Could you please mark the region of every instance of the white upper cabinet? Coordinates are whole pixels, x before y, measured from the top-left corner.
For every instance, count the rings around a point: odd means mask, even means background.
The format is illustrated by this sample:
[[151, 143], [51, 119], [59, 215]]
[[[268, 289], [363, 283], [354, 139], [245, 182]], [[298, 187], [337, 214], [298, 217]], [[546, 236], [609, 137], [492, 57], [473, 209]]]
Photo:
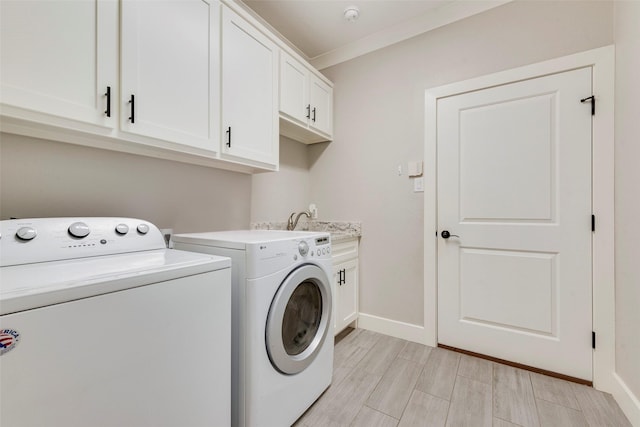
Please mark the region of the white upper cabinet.
[[278, 48], [273, 42], [228, 7], [223, 6], [222, 17], [222, 157], [231, 160], [249, 160], [265, 168], [277, 169], [278, 161], [279, 134], [277, 101], [278, 97]]
[[215, 152], [219, 150], [219, 23], [220, 3], [216, 0], [150, 1], [122, 0], [121, 51], [122, 70], [121, 74], [120, 123], [122, 131], [159, 139]]
[[333, 91], [332, 87], [302, 63], [282, 50], [280, 60], [280, 133], [300, 142], [310, 143], [332, 140]]
[[[287, 60], [280, 77], [280, 51], [285, 45], [233, 0], [0, 0], [0, 126], [6, 132], [246, 172], [278, 169], [280, 124], [286, 122], [283, 134], [305, 142], [330, 141], [332, 130], [332, 84], [295, 55]], [[281, 96], [280, 79], [284, 82]]]
[[311, 107], [309, 126], [312, 129], [326, 135], [331, 139], [333, 130], [332, 131], [333, 123], [332, 119], [333, 111], [333, 89], [322, 80], [310, 73], [310, 95], [309, 100]]
[[117, 99], [117, 43], [118, 5], [116, 1], [89, 0], [81, 1], [43, 1], [1, 0], [0, 5], [0, 103], [2, 116], [52, 123], [61, 118], [69, 119], [67, 126], [97, 125], [102, 128], [113, 128], [117, 123], [113, 106]]
[[310, 114], [309, 91], [309, 71], [303, 64], [284, 52], [281, 52], [280, 58], [280, 114], [299, 124], [300, 126], [307, 127]]

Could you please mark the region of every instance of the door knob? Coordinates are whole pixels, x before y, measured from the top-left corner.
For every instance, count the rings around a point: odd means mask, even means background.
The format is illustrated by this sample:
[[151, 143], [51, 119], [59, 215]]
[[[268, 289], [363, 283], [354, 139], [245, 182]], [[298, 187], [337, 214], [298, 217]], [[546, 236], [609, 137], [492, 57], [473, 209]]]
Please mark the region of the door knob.
[[443, 230], [441, 233], [441, 237], [445, 239], [449, 239], [451, 237], [455, 237], [459, 238], [459, 236], [457, 235], [452, 234], [447, 230]]

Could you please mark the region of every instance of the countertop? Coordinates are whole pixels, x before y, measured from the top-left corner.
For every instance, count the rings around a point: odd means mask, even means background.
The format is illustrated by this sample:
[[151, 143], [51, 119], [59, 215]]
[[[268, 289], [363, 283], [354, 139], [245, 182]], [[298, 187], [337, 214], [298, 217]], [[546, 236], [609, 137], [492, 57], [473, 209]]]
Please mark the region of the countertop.
[[[316, 231], [329, 232], [333, 243], [346, 240], [353, 238], [359, 238], [362, 234], [362, 229], [361, 222], [347, 221], [329, 221], [311, 220], [309, 221], [300, 221], [295, 229], [298, 231]], [[262, 221], [249, 224], [251, 229], [266, 230], [286, 230], [287, 223], [283, 221]]]

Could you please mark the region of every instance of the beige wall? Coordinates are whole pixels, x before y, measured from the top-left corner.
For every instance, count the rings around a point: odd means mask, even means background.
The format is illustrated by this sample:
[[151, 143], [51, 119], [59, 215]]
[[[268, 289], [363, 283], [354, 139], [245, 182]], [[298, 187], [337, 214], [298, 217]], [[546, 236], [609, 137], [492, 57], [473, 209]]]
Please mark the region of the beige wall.
[[306, 210], [310, 202], [309, 197], [309, 179], [308, 146], [281, 136], [280, 141], [280, 172], [270, 172], [252, 175], [251, 218], [251, 222], [262, 221], [278, 221], [283, 222], [287, 220], [291, 212], [300, 212]]
[[640, 226], [640, 192], [638, 188], [640, 181], [640, 81], [640, 1], [622, 1], [615, 5], [616, 78], [615, 133], [615, 182], [616, 298], [616, 371], [639, 400], [640, 398], [640, 289]]
[[251, 176], [181, 163], [30, 138], [2, 133], [0, 137], [0, 215], [2, 219], [13, 217], [81, 216], [121, 216], [147, 219], [162, 228], [173, 228], [175, 232], [235, 229], [248, 227], [251, 196]]
[[[423, 325], [423, 193], [413, 193], [411, 180], [405, 175], [407, 162], [422, 159], [424, 140], [424, 91], [429, 88], [535, 62], [611, 44], [613, 40], [613, 2], [522, 2], [518, 1], [494, 9], [322, 71], [335, 83], [335, 141], [310, 147], [310, 194], [321, 210], [322, 216], [330, 219], [361, 220], [363, 224], [360, 265], [361, 269], [360, 312], [417, 325]], [[403, 165], [403, 176], [397, 174], [397, 165]]]

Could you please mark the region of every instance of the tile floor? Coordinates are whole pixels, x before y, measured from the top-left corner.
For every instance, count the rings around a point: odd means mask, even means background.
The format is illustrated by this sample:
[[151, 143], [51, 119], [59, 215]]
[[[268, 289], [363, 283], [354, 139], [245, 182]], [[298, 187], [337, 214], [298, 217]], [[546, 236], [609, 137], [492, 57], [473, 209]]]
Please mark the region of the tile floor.
[[631, 427], [629, 422], [611, 396], [588, 387], [449, 351], [418, 344], [356, 328], [335, 344], [333, 384], [296, 423], [296, 427], [356, 426], [373, 427], [444, 426], [501, 427], [566, 426]]

